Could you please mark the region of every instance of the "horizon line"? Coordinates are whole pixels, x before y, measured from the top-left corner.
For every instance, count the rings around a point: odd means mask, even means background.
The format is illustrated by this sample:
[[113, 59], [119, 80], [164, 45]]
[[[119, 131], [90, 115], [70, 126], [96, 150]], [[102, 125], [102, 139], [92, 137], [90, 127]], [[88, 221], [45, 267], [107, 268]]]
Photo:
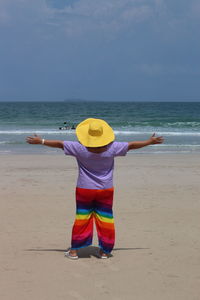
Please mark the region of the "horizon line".
[[179, 103], [177, 102], [183, 103], [181, 102], [185, 103], [200, 102], [200, 99], [182, 100], [141, 100], [98, 100], [80, 99], [70, 99], [68, 100], [0, 100], [0, 103], [36, 103], [34, 102], [40, 103], [44, 102], [48, 103], [52, 102], [53, 103], [59, 102], [60, 103], [69, 103], [88, 102], [101, 102], [112, 103], [110, 102], [117, 103], [115, 102], [121, 103], [125, 103], [129, 102], [136, 103], [141, 103], [145, 102], [146, 103], [150, 102], [163, 103]]

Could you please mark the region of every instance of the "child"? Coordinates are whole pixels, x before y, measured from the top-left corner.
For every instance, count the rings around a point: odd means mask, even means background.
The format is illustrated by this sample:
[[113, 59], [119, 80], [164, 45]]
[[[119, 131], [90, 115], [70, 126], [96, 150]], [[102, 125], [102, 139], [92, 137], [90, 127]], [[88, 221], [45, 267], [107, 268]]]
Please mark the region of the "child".
[[79, 172], [76, 190], [76, 217], [72, 231], [72, 236], [71, 247], [69, 251], [65, 252], [65, 256], [72, 259], [78, 259], [77, 249], [88, 246], [92, 244], [93, 230], [93, 218], [95, 222], [98, 236], [100, 252], [100, 258], [108, 258], [114, 246], [115, 236], [114, 220], [112, 211], [113, 199], [113, 182], [114, 156], [125, 156], [129, 150], [141, 148], [149, 145], [163, 143], [163, 137], [156, 137], [154, 133], [148, 140], [144, 141], [122, 142], [116, 142], [113, 130], [104, 120], [89, 118], [80, 123], [76, 129], [76, 134], [79, 141], [65, 141], [41, 139], [39, 136], [29, 137], [26, 139], [29, 144], [41, 144], [47, 146], [59, 148], [63, 149], [65, 154], [75, 156], [78, 164]]

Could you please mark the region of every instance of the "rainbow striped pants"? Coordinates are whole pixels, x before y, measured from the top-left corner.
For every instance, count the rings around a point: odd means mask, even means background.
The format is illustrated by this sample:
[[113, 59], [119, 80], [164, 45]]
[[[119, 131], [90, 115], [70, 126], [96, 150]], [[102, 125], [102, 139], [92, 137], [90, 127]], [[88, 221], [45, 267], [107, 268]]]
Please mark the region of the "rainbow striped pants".
[[115, 234], [114, 221], [112, 209], [114, 188], [101, 190], [87, 189], [80, 188], [76, 188], [76, 218], [73, 226], [72, 233], [72, 242], [71, 249], [77, 249], [88, 246], [92, 244], [93, 232], [93, 221], [95, 221], [99, 243], [99, 247], [106, 253], [110, 253], [113, 249], [115, 238]]

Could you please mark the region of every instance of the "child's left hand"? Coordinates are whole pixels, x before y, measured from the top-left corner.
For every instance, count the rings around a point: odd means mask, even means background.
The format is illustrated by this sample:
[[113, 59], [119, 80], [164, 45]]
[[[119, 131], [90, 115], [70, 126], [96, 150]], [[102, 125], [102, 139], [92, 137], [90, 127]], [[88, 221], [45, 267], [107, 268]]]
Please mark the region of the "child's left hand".
[[155, 132], [150, 138], [149, 140], [150, 144], [160, 144], [164, 142], [164, 138], [162, 136], [156, 137], [155, 134]]

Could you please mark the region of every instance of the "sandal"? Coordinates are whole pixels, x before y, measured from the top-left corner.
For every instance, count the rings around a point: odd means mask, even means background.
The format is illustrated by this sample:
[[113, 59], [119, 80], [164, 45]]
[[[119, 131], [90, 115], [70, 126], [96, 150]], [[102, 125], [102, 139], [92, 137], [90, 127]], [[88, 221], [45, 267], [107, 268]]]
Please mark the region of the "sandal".
[[108, 254], [105, 253], [101, 251], [99, 253], [99, 258], [104, 259], [108, 259], [109, 258]]
[[73, 256], [70, 254], [70, 250], [69, 250], [65, 252], [64, 253], [65, 257], [66, 257], [73, 260], [77, 260], [78, 258], [78, 256]]
[[100, 255], [100, 258], [103, 259], [107, 259], [110, 258], [106, 255], [107, 256], [103, 255]]

